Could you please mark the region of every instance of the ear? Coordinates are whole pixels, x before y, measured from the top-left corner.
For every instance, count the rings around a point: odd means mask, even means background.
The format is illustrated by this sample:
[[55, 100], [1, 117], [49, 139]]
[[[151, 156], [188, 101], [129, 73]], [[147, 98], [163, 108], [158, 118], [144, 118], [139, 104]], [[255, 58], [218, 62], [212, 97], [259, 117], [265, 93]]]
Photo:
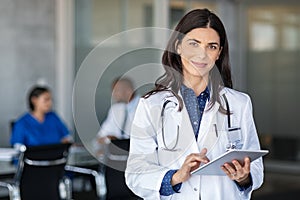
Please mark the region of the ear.
[[37, 97], [33, 96], [34, 97], [31, 97], [30, 101], [33, 106], [35, 107], [37, 102]]
[[217, 57], [216, 60], [218, 60], [223, 48], [222, 46], [220, 49]]
[[37, 101], [37, 97], [33, 96], [32, 98], [31, 96], [31, 102], [34, 103]]
[[181, 50], [182, 46], [181, 48], [181, 43], [179, 43], [178, 39], [175, 44], [176, 51], [178, 55], [181, 55]]

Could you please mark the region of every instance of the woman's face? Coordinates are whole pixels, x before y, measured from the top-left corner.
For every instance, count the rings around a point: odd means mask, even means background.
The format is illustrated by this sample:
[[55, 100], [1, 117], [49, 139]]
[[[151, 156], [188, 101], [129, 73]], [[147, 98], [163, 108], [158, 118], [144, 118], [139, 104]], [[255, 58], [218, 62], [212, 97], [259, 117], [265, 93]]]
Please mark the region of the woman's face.
[[51, 93], [49, 92], [45, 92], [43, 93], [37, 97], [33, 97], [32, 100], [32, 102], [34, 106], [34, 111], [39, 111], [45, 113], [46, 113], [50, 111], [52, 107], [52, 100]]
[[180, 44], [178, 45], [177, 52], [181, 57], [183, 72], [184, 80], [187, 81], [196, 78], [205, 79], [203, 80], [208, 81], [209, 73], [215, 64], [215, 61], [218, 59], [222, 49], [220, 45], [220, 38], [218, 34], [214, 29], [210, 28], [196, 28], [187, 33]]

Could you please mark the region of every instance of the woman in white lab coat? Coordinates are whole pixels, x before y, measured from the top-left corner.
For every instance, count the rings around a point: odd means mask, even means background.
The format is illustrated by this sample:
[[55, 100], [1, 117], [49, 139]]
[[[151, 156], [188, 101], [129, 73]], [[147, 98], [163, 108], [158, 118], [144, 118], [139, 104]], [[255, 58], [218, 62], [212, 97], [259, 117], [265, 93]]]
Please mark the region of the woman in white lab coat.
[[156, 88], [148, 93], [140, 100], [132, 126], [131, 135], [130, 151], [125, 176], [128, 187], [136, 194], [145, 199], [200, 200], [223, 200], [250, 199], [252, 191], [260, 187], [263, 181], [263, 167], [261, 158], [250, 163], [249, 157], [245, 157], [243, 164], [234, 159], [231, 163], [226, 163], [220, 167], [224, 172], [224, 176], [200, 175], [191, 175], [190, 173], [201, 165], [219, 156], [231, 148], [259, 150], [260, 146], [252, 114], [252, 107], [250, 98], [246, 94], [233, 90], [230, 71], [227, 36], [221, 20], [213, 13], [206, 9], [199, 9], [188, 12], [180, 21], [172, 34], [162, 58], [165, 74], [156, 81]]

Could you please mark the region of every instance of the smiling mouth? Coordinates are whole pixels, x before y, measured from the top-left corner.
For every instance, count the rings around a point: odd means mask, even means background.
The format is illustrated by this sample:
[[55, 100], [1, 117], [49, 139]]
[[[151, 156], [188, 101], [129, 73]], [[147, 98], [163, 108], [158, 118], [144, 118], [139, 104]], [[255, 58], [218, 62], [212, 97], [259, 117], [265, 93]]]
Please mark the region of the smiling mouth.
[[202, 63], [193, 61], [190, 62], [196, 67], [199, 68], [203, 68], [207, 66], [207, 64], [206, 63]]

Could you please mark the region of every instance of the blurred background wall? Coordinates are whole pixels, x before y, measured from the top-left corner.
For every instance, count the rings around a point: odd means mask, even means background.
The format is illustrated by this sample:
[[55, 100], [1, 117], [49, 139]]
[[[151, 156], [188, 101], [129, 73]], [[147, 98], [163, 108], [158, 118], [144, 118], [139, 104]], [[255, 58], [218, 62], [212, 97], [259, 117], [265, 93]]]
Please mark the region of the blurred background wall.
[[15, 1], [5, 0], [0, 2], [0, 22], [1, 26], [0, 37], [0, 86], [0, 93], [1, 99], [0, 108], [1, 112], [0, 117], [1, 145], [8, 145], [9, 129], [9, 122], [17, 117], [26, 109], [26, 97], [27, 91], [31, 85], [38, 82], [42, 84], [46, 83], [54, 88], [59, 86], [56, 85], [55, 68], [55, 6], [54, 1], [36, 1], [32, 0], [20, 1]]
[[9, 146], [10, 128], [10, 121], [14, 120], [27, 111], [27, 94], [29, 89], [35, 84], [39, 84], [49, 86], [52, 91], [54, 100], [54, 110], [55, 108], [72, 131], [73, 127], [71, 108], [71, 99], [74, 75], [73, 57], [73, 50], [71, 46], [74, 32], [72, 23], [74, 22], [71, 15], [74, 11], [70, 5], [71, 1], [40, 0], [26, 0], [22, 1], [14, 0], [2, 0], [0, 3], [0, 25], [1, 27], [0, 36], [0, 95], [2, 98], [0, 105], [0, 135], [1, 133], [0, 146]]
[[[77, 142], [81, 142], [81, 138], [77, 137], [72, 114], [72, 96], [73, 84], [76, 74], [87, 55], [98, 45], [118, 33], [136, 28], [151, 27], [172, 28], [184, 14], [191, 9], [207, 7], [219, 15], [224, 22], [229, 38], [234, 88], [249, 93], [253, 101], [254, 115], [261, 142], [263, 148], [271, 149], [271, 153], [266, 158], [266, 181], [264, 187], [253, 195], [257, 199], [265, 194], [269, 195], [273, 193], [299, 190], [300, 135], [298, 130], [300, 93], [299, 86], [300, 82], [298, 62], [300, 64], [300, 2], [296, 0], [188, 0], [69, 0], [62, 1], [58, 0], [1, 0], [0, 5], [0, 97], [0, 124], [0, 146], [9, 146], [8, 139], [10, 134], [9, 125], [10, 120], [14, 119], [26, 110], [26, 94], [30, 86], [36, 83], [46, 84], [50, 86], [53, 91], [55, 108], [74, 133]], [[108, 66], [98, 66], [105, 68], [105, 74], [99, 81], [95, 95], [95, 109], [100, 124], [104, 118], [111, 102], [111, 81], [116, 77], [128, 72], [135, 67], [146, 64], [160, 62], [161, 51], [154, 49], [144, 49], [130, 52], [117, 58]], [[164, 35], [152, 35], [146, 32], [143, 37], [138, 37], [133, 40], [106, 43], [106, 52], [102, 56], [109, 56], [119, 49], [129, 47], [142, 45], [159, 41], [164, 44], [168, 37]], [[154, 67], [150, 74], [137, 73], [129, 74], [137, 83], [149, 76], [158, 76], [162, 72]], [[141, 95], [151, 87], [154, 83], [146, 85], [139, 85], [137, 89]], [[96, 135], [95, 130], [91, 130], [88, 135]]]

